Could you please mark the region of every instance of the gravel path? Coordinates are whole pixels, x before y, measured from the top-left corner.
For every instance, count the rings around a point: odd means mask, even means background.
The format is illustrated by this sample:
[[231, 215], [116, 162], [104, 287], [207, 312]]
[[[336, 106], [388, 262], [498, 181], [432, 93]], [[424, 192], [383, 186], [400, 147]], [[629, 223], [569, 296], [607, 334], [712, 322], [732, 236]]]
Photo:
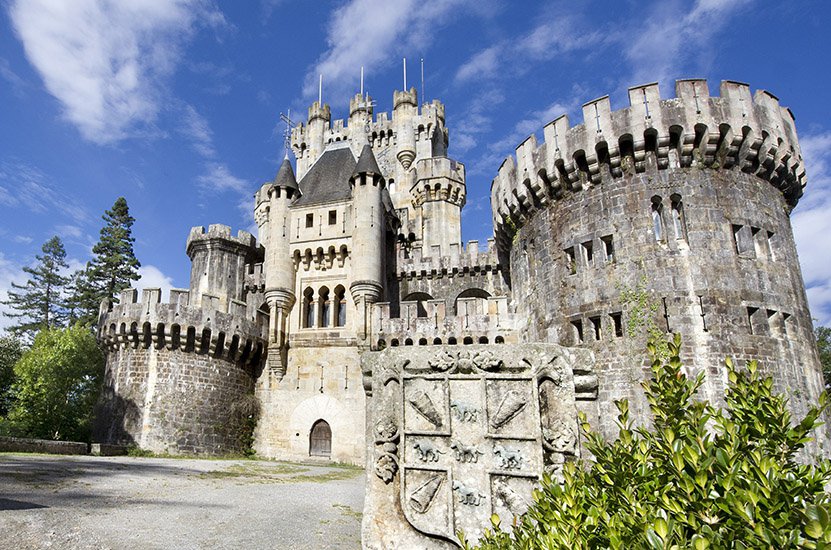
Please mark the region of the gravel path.
[[360, 548], [360, 526], [364, 487], [364, 471], [351, 467], [259, 461], [226, 461], [116, 457], [90, 457], [0, 454], [0, 548], [17, 549], [53, 548], [58, 549], [200, 549], [217, 548], [342, 549]]

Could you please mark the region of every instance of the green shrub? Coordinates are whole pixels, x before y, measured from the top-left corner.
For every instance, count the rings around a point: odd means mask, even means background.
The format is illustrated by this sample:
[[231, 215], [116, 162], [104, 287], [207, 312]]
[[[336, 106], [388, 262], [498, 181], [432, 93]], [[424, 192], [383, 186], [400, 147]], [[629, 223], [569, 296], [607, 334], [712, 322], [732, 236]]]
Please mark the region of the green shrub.
[[581, 419], [587, 448], [595, 460], [583, 466], [567, 464], [563, 486], [546, 476], [528, 512], [517, 520], [513, 531], [501, 530], [498, 516], [492, 517], [493, 528], [478, 542], [481, 549], [597, 548], [827, 548], [831, 540], [829, 497], [824, 488], [831, 478], [829, 463], [823, 460], [816, 465], [801, 465], [795, 460], [828, 404], [826, 394], [804, 419], [792, 425], [785, 398], [772, 392], [772, 380], [759, 375], [755, 361], [742, 370], [727, 360], [729, 384], [724, 410], [693, 398], [704, 377], [689, 380], [684, 374], [679, 356], [680, 338], [676, 336], [668, 345], [669, 361], [658, 360], [655, 344], [650, 344], [653, 378], [644, 386], [654, 418], [653, 429], [633, 428], [626, 401], [618, 402], [620, 435], [614, 443], [605, 441]]

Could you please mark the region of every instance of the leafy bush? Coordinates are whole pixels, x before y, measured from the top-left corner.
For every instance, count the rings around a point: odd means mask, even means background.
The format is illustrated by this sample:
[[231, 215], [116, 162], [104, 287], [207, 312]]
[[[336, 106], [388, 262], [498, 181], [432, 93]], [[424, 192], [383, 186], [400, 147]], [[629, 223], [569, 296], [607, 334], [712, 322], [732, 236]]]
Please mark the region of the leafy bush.
[[619, 439], [610, 443], [598, 436], [581, 418], [587, 448], [596, 458], [584, 468], [572, 463], [565, 466], [563, 486], [546, 475], [527, 514], [517, 520], [512, 532], [500, 529], [499, 517], [492, 517], [493, 526], [479, 542], [481, 549], [522, 548], [695, 548], [826, 548], [831, 542], [828, 495], [824, 488], [831, 478], [828, 461], [813, 465], [798, 464], [796, 458], [828, 404], [826, 395], [800, 422], [792, 425], [785, 398], [772, 392], [772, 379], [760, 377], [755, 361], [740, 371], [730, 360], [726, 361], [730, 385], [724, 410], [693, 398], [704, 377], [689, 380], [684, 374], [679, 356], [680, 338], [676, 336], [668, 345], [669, 361], [658, 360], [656, 346], [650, 343], [653, 379], [644, 385], [654, 420], [653, 429], [633, 428], [626, 401], [618, 402]]

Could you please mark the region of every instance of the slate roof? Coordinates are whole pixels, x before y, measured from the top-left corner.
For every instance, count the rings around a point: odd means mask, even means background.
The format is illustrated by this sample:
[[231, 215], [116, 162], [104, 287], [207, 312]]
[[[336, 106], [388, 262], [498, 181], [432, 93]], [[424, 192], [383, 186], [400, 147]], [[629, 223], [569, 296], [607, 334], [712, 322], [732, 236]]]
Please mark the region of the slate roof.
[[359, 159], [352, 175], [367, 173], [382, 175], [371, 147], [367, 144], [365, 144], [361, 152]]
[[332, 202], [351, 198], [350, 178], [357, 164], [353, 154], [349, 148], [341, 148], [325, 151], [301, 180], [299, 185], [302, 195], [292, 206], [305, 206]]
[[288, 158], [285, 158], [282, 163], [274, 180], [273, 185], [283, 188], [288, 188], [296, 190], [298, 189], [298, 185], [296, 179], [291, 163]]

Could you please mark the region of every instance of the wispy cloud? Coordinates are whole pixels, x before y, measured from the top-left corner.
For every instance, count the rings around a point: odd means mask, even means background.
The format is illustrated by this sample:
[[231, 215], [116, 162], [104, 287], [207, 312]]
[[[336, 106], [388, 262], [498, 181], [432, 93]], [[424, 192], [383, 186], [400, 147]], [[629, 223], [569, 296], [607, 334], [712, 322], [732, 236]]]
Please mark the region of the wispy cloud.
[[11, 69], [9, 62], [5, 58], [0, 58], [0, 77], [10, 85], [14, 93], [19, 97], [23, 97], [27, 83]]
[[85, 207], [74, 197], [64, 192], [53, 182], [51, 178], [36, 168], [18, 161], [0, 161], [0, 203], [14, 207], [23, 207], [36, 214], [56, 213], [64, 216], [76, 224], [83, 224], [89, 221], [90, 217]]
[[225, 24], [224, 17], [208, 0], [139, 0], [127, 2], [112, 0], [13, 0], [9, 7], [9, 14], [15, 30], [23, 45], [28, 59], [42, 77], [48, 91], [61, 103], [66, 119], [76, 125], [84, 138], [97, 143], [111, 143], [133, 134], [154, 121], [160, 109], [166, 79], [175, 69], [179, 61], [181, 46], [199, 25], [219, 27]]
[[805, 195], [792, 216], [792, 224], [812, 314], [822, 326], [831, 326], [831, 263], [827, 262], [831, 254], [831, 240], [825, 237], [831, 234], [831, 218], [828, 214], [831, 209], [831, 131], [801, 136], [800, 143], [809, 179]]
[[[227, 167], [223, 164], [219, 163], [209, 163], [206, 167], [206, 172], [197, 178], [200, 185], [205, 189], [209, 191], [216, 192], [232, 191], [243, 194], [248, 194], [248, 182], [231, 174]], [[252, 206], [249, 203], [248, 207]]]
[[361, 65], [371, 75], [372, 71], [399, 61], [402, 55], [420, 52], [429, 46], [430, 37], [452, 19], [466, 13], [477, 12], [476, 2], [472, 0], [399, 0], [392, 2], [381, 0], [352, 0], [333, 13], [327, 29], [327, 49], [307, 74], [304, 83], [303, 94], [306, 99], [316, 96], [318, 85], [318, 75], [322, 73], [324, 80], [324, 94], [339, 101], [357, 91]]
[[181, 132], [185, 137], [189, 138], [192, 147], [198, 154], [205, 158], [214, 158], [216, 154], [213, 144], [213, 135], [207, 120], [198, 113], [194, 107], [190, 105], [186, 105], [184, 111]]

